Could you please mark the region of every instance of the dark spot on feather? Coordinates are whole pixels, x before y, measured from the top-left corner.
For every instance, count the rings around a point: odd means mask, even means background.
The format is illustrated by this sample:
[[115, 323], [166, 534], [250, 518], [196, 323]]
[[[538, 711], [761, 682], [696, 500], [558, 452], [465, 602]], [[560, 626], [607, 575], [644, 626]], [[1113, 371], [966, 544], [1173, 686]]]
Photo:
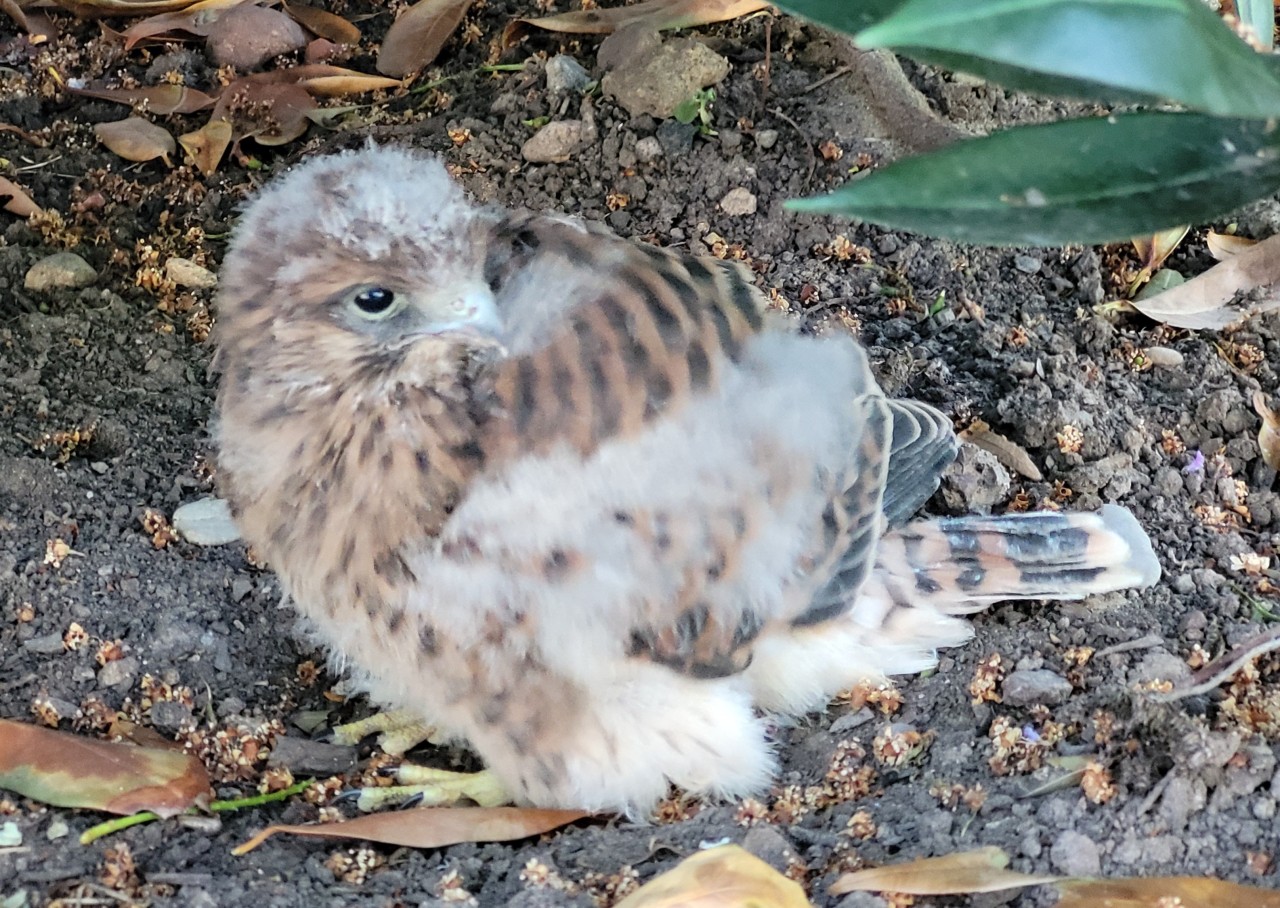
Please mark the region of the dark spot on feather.
[[400, 629], [403, 625], [406, 613], [404, 608], [394, 608], [386, 617], [386, 622], [389, 633], [394, 634], [399, 633]]
[[686, 356], [690, 374], [691, 385], [695, 389], [704, 389], [710, 384], [710, 363], [706, 351], [700, 341], [692, 340], [689, 345]]
[[438, 643], [435, 629], [430, 625], [424, 624], [420, 626], [418, 634], [418, 647], [421, 653], [432, 656], [436, 655], [438, 651]]

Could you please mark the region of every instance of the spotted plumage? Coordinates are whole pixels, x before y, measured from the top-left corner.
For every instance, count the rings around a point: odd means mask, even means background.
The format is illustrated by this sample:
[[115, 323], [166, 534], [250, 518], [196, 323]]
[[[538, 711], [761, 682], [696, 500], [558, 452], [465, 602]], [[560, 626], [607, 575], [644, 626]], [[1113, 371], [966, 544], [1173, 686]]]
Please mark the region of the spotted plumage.
[[1068, 598], [1153, 583], [1160, 572], [1147, 540], [1128, 511], [913, 520], [958, 445], [947, 419], [924, 404], [886, 399], [852, 338], [803, 338], [768, 318], [747, 274], [735, 266], [624, 241], [601, 228], [563, 217], [514, 214], [473, 204], [433, 158], [373, 148], [308, 162], [264, 191], [247, 211], [225, 261], [218, 303], [219, 475], [245, 537], [276, 570], [297, 607], [373, 696], [469, 743], [517, 800], [542, 805], [643, 811], [674, 784], [711, 795], [744, 795], [766, 786], [774, 766], [760, 710], [803, 713], [859, 679], [920, 670], [971, 632], [959, 615], [1006, 598]]

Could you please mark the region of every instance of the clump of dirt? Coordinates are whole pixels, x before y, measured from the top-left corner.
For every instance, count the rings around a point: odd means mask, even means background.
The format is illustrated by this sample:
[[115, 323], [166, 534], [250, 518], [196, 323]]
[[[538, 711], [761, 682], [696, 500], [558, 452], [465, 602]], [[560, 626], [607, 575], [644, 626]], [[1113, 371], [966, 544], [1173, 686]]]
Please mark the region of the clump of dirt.
[[[1008, 604], [976, 618], [976, 640], [943, 656], [937, 672], [901, 681], [898, 693], [860, 691], [807, 722], [775, 730], [784, 768], [775, 791], [753, 803], [664, 806], [654, 824], [586, 823], [522, 845], [463, 845], [432, 852], [373, 847], [364, 861], [349, 846], [279, 837], [242, 859], [228, 852], [267, 822], [315, 819], [317, 809], [304, 801], [220, 816], [214, 824], [145, 824], [86, 847], [75, 840], [97, 817], [0, 799], [23, 844], [0, 857], [0, 893], [26, 892], [31, 905], [111, 885], [118, 896], [152, 904], [359, 904], [606, 905], [708, 841], [735, 840], [802, 881], [816, 906], [837, 904], [825, 888], [847, 868], [986, 845], [1005, 847], [1021, 870], [1107, 875], [1200, 874], [1274, 885], [1278, 674], [1274, 659], [1208, 694], [1169, 703], [1151, 696], [1275, 619], [1280, 603], [1265, 571], [1250, 571], [1245, 554], [1274, 558], [1280, 513], [1274, 475], [1257, 453], [1253, 389], [1277, 394], [1280, 318], [1261, 318], [1227, 337], [1171, 331], [1136, 317], [1109, 322], [1094, 311], [1116, 271], [1093, 249], [980, 249], [783, 211], [783, 201], [842, 183], [849, 171], [950, 132], [1051, 116], [1058, 108], [910, 68], [928, 103], [914, 109], [916, 132], [897, 131], [858, 73], [817, 83], [851, 59], [839, 41], [786, 19], [773, 26], [765, 90], [765, 24], [758, 19], [714, 29], [704, 40], [733, 64], [712, 105], [714, 137], [591, 99], [598, 138], [563, 164], [526, 165], [519, 150], [540, 118], [577, 118], [582, 99], [549, 96], [541, 75], [547, 51], [566, 51], [590, 68], [593, 45], [541, 36], [509, 53], [522, 72], [480, 73], [487, 43], [465, 44], [442, 61], [433, 91], [380, 102], [362, 126], [228, 163], [206, 180], [186, 166], [126, 165], [93, 141], [91, 125], [123, 116], [121, 107], [65, 95], [46, 75], [54, 57], [86, 79], [119, 74], [145, 82], [182, 63], [195, 80], [214, 77], [189, 50], [118, 55], [91, 24], [61, 20], [64, 35], [47, 49], [0, 43], [0, 119], [44, 139], [42, 147], [0, 130], [0, 155], [48, 213], [29, 224], [0, 216], [0, 714], [99, 730], [117, 709], [172, 736], [235, 731], [227, 748], [210, 752], [225, 796], [253, 790], [277, 731], [305, 738], [292, 719], [324, 710], [330, 722], [351, 717], [324, 695], [337, 680], [314, 670], [325, 658], [295, 636], [275, 579], [238, 546], [198, 549], [165, 534], [163, 516], [212, 490], [207, 427], [215, 386], [208, 370], [211, 290], [180, 286], [164, 270], [175, 255], [215, 270], [241, 200], [296, 157], [380, 138], [440, 152], [480, 199], [601, 219], [621, 234], [748, 262], [769, 297], [819, 330], [857, 330], [888, 392], [933, 402], [965, 426], [978, 417], [1031, 453], [1045, 479], [1014, 478], [1006, 506], [1087, 508], [1121, 500], [1150, 531], [1166, 575], [1156, 588], [1069, 604]], [[61, 249], [76, 251], [98, 272], [92, 286], [43, 293], [23, 288], [27, 268]], [[1242, 234], [1265, 236], [1280, 222], [1280, 206], [1267, 201], [1237, 216]], [[1088, 756], [1087, 782], [1027, 793], [1060, 775], [1056, 757]], [[486, 39], [496, 37], [517, 4], [492, 1], [476, 20]], [[1144, 368], [1135, 353], [1153, 344], [1179, 350], [1180, 368]], [[1208, 264], [1196, 234], [1173, 264], [1188, 273]], [[721, 201], [738, 189], [754, 198], [755, 214], [727, 215]], [[1231, 357], [1232, 345], [1250, 345], [1261, 357]], [[1015, 672], [1023, 695], [1006, 697]]]

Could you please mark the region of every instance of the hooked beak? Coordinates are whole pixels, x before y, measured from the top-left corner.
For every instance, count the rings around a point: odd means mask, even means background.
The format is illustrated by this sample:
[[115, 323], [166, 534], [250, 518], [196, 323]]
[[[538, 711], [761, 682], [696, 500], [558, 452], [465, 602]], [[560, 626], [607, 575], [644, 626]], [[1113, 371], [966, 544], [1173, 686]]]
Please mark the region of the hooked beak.
[[493, 293], [487, 286], [479, 285], [467, 288], [453, 304], [454, 317], [431, 326], [428, 333], [435, 335], [459, 337], [474, 345], [504, 347], [504, 328]]

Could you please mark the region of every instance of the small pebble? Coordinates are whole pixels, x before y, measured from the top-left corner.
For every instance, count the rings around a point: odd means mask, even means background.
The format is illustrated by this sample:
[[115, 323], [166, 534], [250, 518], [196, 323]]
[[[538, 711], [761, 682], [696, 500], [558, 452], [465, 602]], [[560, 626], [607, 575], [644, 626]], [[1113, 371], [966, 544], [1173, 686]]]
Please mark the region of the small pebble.
[[49, 634], [33, 637], [23, 642], [21, 647], [26, 651], [41, 655], [61, 654], [64, 650], [62, 633], [55, 632]]
[[691, 149], [697, 129], [693, 124], [687, 124], [671, 119], [661, 123], [656, 131], [656, 136], [665, 155], [669, 157], [674, 157], [684, 154]]
[[742, 216], [755, 214], [758, 205], [756, 196], [744, 187], [739, 187], [729, 191], [720, 201], [720, 209], [730, 216]]
[[741, 132], [731, 129], [725, 129], [720, 131], [718, 139], [722, 149], [726, 151], [735, 151], [742, 143], [743, 137]]
[[23, 838], [21, 831], [15, 822], [11, 821], [7, 821], [0, 825], [0, 847], [12, 848], [22, 846]]
[[232, 543], [240, 539], [240, 533], [233, 520], [227, 502], [216, 498], [207, 498], [180, 506], [174, 512], [172, 522], [174, 530], [187, 541], [197, 545], [214, 546]]
[[757, 146], [763, 150], [768, 150], [774, 147], [778, 140], [779, 134], [777, 130], [773, 129], [762, 129], [754, 132], [754, 140]]
[[132, 685], [138, 673], [140, 666], [139, 660], [135, 657], [125, 657], [125, 658], [109, 662], [97, 673], [97, 683], [100, 688]]
[[179, 702], [166, 700], [162, 700], [154, 702], [150, 711], [150, 720], [153, 727], [162, 733], [172, 735], [179, 731], [192, 720], [193, 715], [191, 707]]
[[1065, 875], [1075, 877], [1095, 877], [1100, 875], [1101, 865], [1099, 853], [1096, 844], [1086, 836], [1073, 830], [1066, 830], [1059, 834], [1050, 849], [1050, 861], [1056, 870]]
[[98, 276], [96, 271], [87, 261], [77, 254], [69, 252], [61, 252], [46, 257], [36, 262], [27, 272], [24, 279], [24, 288], [31, 291], [44, 291], [69, 288], [75, 289], [90, 286], [96, 282]]
[[1045, 669], [1013, 671], [1004, 679], [1001, 690], [1004, 703], [1014, 706], [1026, 706], [1040, 704], [1051, 706], [1061, 704], [1070, 696], [1072, 689], [1071, 683], [1055, 672]]
[[188, 259], [179, 257], [171, 257], [165, 263], [165, 276], [179, 286], [191, 289], [211, 289], [217, 285], [217, 276], [210, 270]]
[[46, 830], [46, 836], [48, 840], [53, 841], [65, 837], [69, 832], [69, 827], [67, 823], [60, 818], [54, 818], [49, 824]]
[[648, 164], [662, 157], [664, 153], [662, 143], [654, 136], [648, 136], [637, 141], [635, 148], [635, 154], [638, 162]]
[[588, 131], [586, 124], [579, 120], [564, 120], [547, 123], [525, 142], [521, 148], [521, 154], [524, 159], [532, 163], [562, 163], [568, 161], [583, 144]]
[[560, 54], [548, 59], [545, 68], [547, 91], [552, 94], [565, 94], [583, 91], [591, 83], [591, 75], [574, 57], [564, 54]]
[[1019, 271], [1028, 274], [1035, 274], [1041, 269], [1041, 262], [1037, 259], [1031, 256], [1024, 254], [1019, 254], [1014, 256], [1014, 266]]

